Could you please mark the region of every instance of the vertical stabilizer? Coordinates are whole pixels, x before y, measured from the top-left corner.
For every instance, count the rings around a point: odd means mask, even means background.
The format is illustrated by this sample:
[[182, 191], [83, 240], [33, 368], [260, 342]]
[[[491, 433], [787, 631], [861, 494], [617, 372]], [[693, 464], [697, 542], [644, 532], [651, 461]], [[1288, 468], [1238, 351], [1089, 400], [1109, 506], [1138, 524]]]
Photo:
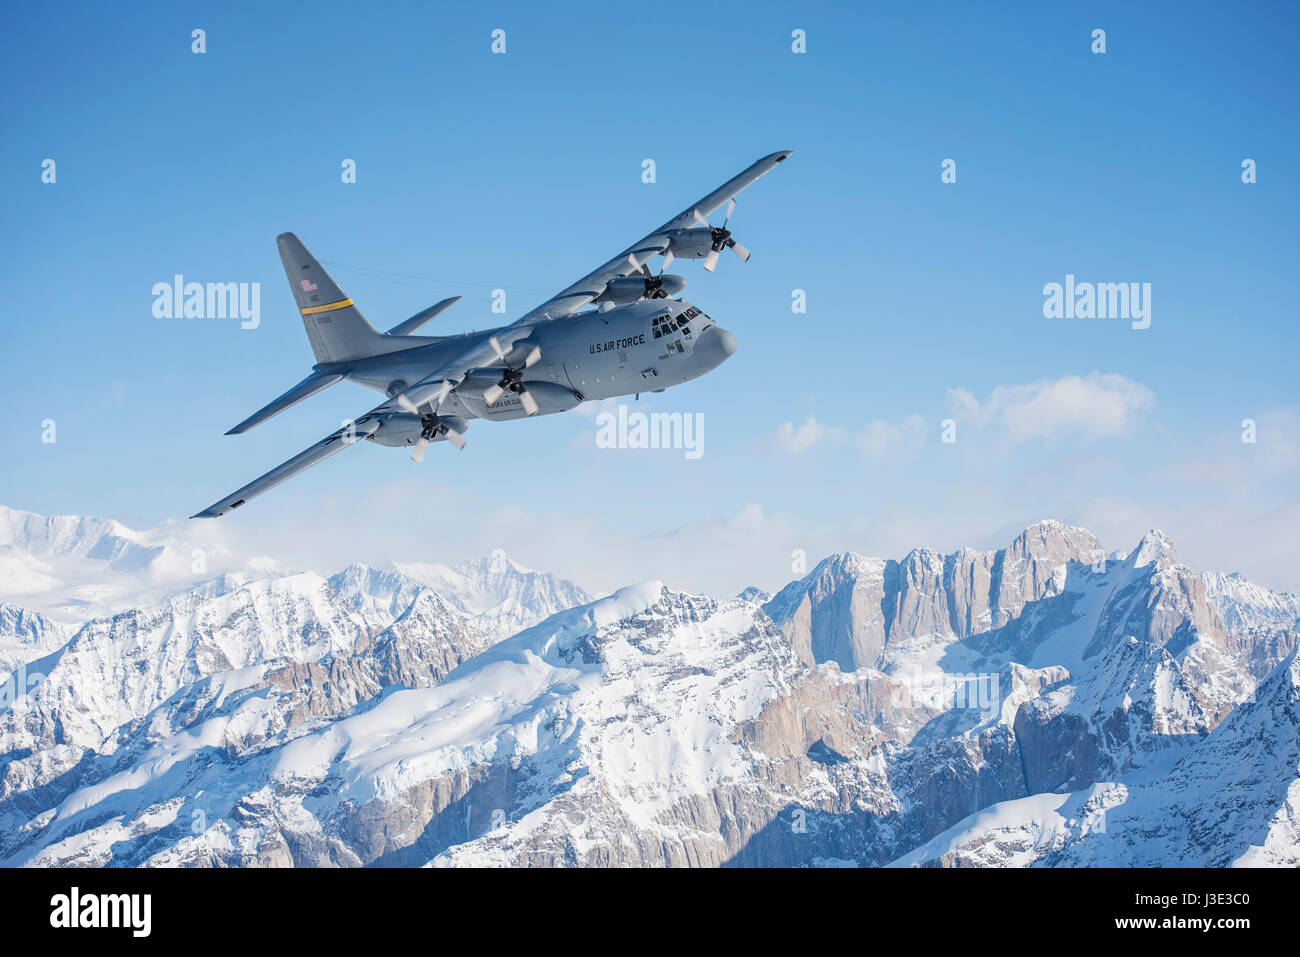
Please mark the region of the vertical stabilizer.
[[277, 244], [289, 283], [318, 363], [340, 362], [372, 355], [385, 351], [381, 336], [370, 324], [298, 238], [293, 233], [284, 233], [277, 237]]

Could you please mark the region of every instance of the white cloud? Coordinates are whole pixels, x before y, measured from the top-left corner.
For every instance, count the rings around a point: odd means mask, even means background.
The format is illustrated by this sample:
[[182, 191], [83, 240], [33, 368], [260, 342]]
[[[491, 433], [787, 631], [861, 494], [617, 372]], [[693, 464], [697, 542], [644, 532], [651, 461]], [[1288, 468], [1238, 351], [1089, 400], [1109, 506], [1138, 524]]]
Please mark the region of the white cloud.
[[[673, 470], [615, 468], [625, 461], [608, 455], [592, 466], [584, 459], [573, 492], [533, 486], [528, 469], [491, 483], [482, 477], [501, 457], [419, 470], [391, 469], [393, 479], [357, 486], [338, 478], [285, 496], [233, 521], [183, 523], [188, 537], [210, 533], [248, 555], [268, 555], [329, 574], [354, 561], [457, 561], [501, 549], [522, 564], [564, 575], [597, 592], [652, 578], [677, 587], [724, 597], [751, 583], [771, 590], [798, 576], [791, 567], [791, 550], [806, 551], [809, 567], [830, 553], [847, 549], [898, 559], [913, 546], [1003, 548], [1023, 527], [1044, 516], [1088, 527], [1110, 548], [1130, 549], [1151, 526], [1167, 532], [1192, 568], [1240, 571], [1268, 586], [1295, 588], [1300, 579], [1300, 502], [1295, 493], [1300, 466], [1300, 417], [1294, 410], [1258, 411], [1226, 412], [1215, 434], [1127, 444], [1120, 450], [1024, 444], [991, 452], [977, 441], [944, 447], [919, 415], [847, 428], [803, 416], [775, 431], [781, 446], [801, 455], [842, 454], [834, 469], [809, 468], [806, 458], [772, 463], [770, 442], [752, 456], [706, 456], [703, 466], [673, 458]], [[1151, 392], [1123, 377], [1096, 375], [995, 389], [983, 400], [959, 390], [949, 395], [964, 430], [983, 424], [996, 436], [1116, 434], [1143, 426]], [[1258, 420], [1258, 443], [1242, 444], [1238, 422], [1247, 413]], [[924, 468], [906, 465], [908, 451], [932, 446]], [[1079, 419], [1099, 402], [1117, 405], [1098, 421]], [[583, 446], [594, 449], [589, 430], [583, 430]], [[475, 455], [496, 452], [483, 441]]]
[[924, 421], [919, 415], [911, 415], [896, 423], [891, 423], [880, 420], [872, 420], [853, 436], [856, 446], [875, 459], [882, 459], [902, 454], [912, 454], [918, 450], [925, 437], [926, 426]]
[[800, 453], [828, 440], [839, 440], [842, 436], [842, 430], [818, 422], [810, 413], [804, 423], [796, 428], [791, 421], [784, 423], [778, 427], [775, 437], [777, 442], [790, 452]]
[[600, 414], [605, 413], [617, 414], [618, 406], [625, 403], [625, 397], [616, 397], [599, 400], [588, 400], [581, 403], [572, 410], [574, 414], [582, 418], [594, 421]]
[[1074, 376], [1023, 384], [997, 386], [982, 403], [967, 389], [948, 390], [949, 406], [955, 416], [982, 428], [997, 428], [1015, 443], [1038, 438], [1050, 439], [1079, 434], [1095, 438], [1128, 434], [1141, 414], [1152, 406], [1155, 396], [1146, 386], [1118, 374], [1093, 372], [1084, 377]]
[[919, 415], [911, 415], [896, 423], [882, 420], [871, 420], [855, 431], [818, 422], [811, 413], [802, 424], [796, 427], [791, 421], [779, 426], [774, 437], [777, 443], [793, 454], [805, 452], [819, 445], [841, 445], [847, 443], [874, 459], [879, 460], [903, 454], [914, 454], [924, 440], [926, 425]]
[[563, 507], [545, 510], [490, 503], [472, 491], [440, 485], [428, 486], [413, 479], [387, 483], [380, 494], [345, 492], [289, 507], [272, 521], [240, 529], [239, 544], [244, 554], [269, 554], [296, 568], [309, 568], [328, 576], [356, 560], [379, 566], [391, 561], [455, 562], [485, 555], [499, 548], [520, 564], [568, 577], [597, 595], [639, 581], [658, 579], [675, 588], [726, 598], [749, 584], [775, 589], [799, 576], [790, 568], [793, 549], [804, 550], [810, 563], [854, 542], [855, 519], [816, 520], [742, 499], [733, 510], [671, 524], [628, 520], [614, 529], [600, 517]]

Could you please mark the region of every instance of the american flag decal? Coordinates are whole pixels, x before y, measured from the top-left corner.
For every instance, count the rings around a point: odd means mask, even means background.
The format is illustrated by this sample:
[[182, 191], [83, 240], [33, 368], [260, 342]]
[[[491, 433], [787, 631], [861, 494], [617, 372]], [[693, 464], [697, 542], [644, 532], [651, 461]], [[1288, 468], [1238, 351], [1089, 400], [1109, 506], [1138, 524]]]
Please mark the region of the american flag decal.
[[304, 292], [312, 292], [317, 290], [318, 286], [308, 279], [301, 279], [300, 284]]

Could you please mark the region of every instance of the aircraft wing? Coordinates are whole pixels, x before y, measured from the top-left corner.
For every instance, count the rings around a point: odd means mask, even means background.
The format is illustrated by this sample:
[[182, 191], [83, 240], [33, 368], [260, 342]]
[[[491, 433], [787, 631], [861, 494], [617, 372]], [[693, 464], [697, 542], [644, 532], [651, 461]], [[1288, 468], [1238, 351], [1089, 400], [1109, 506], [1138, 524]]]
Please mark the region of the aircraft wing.
[[[395, 395], [359, 418], [351, 428], [343, 427], [269, 472], [196, 514], [190, 518], [217, 518], [351, 445], [356, 444], [381, 429], [385, 414], [406, 412]], [[420, 406], [442, 391], [444, 380], [457, 385], [469, 370], [490, 366], [497, 358], [496, 351], [485, 336], [459, 357], [413, 385], [401, 393], [401, 398]], [[515, 342], [528, 334], [531, 324], [521, 320], [495, 333], [498, 344], [507, 352]]]
[[[368, 415], [411, 410], [411, 406], [422, 406], [441, 392], [445, 383], [455, 386], [460, 384], [469, 371], [500, 365], [498, 351], [508, 354], [518, 341], [527, 337], [536, 321], [530, 314], [489, 335], [485, 334], [463, 353], [371, 411]], [[496, 340], [496, 348], [491, 344]]]
[[660, 227], [630, 246], [606, 263], [527, 313], [522, 320], [532, 322], [548, 318], [552, 319], [567, 316], [587, 305], [602, 294], [610, 280], [630, 276], [636, 271], [627, 257], [634, 255], [639, 266], [664, 250], [669, 245], [665, 233], [672, 230], [690, 228], [697, 225], [696, 214], [706, 218], [754, 182], [786, 159], [794, 151], [782, 150], [763, 157]]
[[373, 420], [357, 424], [351, 428], [343, 427], [264, 475], [191, 517], [196, 518], [215, 518], [282, 483], [288, 479], [349, 446], [355, 444], [379, 429], [380, 421]]

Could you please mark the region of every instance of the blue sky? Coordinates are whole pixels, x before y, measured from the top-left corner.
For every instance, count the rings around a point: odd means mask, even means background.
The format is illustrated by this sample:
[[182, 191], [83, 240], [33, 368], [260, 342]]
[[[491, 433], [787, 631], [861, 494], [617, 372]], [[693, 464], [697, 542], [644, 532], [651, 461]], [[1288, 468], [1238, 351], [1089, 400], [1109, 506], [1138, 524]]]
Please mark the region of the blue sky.
[[[793, 550], [898, 555], [913, 545], [994, 547], [1043, 516], [1090, 526], [1110, 548], [1130, 548], [1146, 527], [1163, 527], [1193, 566], [1243, 571], [1274, 587], [1299, 587], [1300, 449], [1295, 393], [1298, 15], [1286, 4], [1018, 4], [996, 10], [968, 4], [859, 4], [455, 5], [269, 4], [29, 5], [4, 12], [0, 164], [5, 302], [2, 503], [39, 512], [100, 514], [143, 526], [189, 515], [373, 406], [375, 394], [342, 384], [238, 438], [221, 433], [303, 376], [312, 359], [273, 245], [277, 232], [294, 230], [381, 329], [450, 294], [465, 296], [431, 331], [492, 326], [489, 290], [503, 287], [513, 319], [762, 155], [789, 147], [796, 155], [742, 196], [733, 226], [753, 260], [724, 259], [713, 276], [685, 263], [686, 294], [739, 337], [741, 352], [706, 379], [641, 401], [638, 409], [703, 413], [706, 455], [595, 448], [592, 412], [472, 428], [465, 452], [436, 448], [419, 468], [400, 452], [367, 446], [303, 475], [222, 523], [239, 544], [326, 570], [348, 560], [458, 560], [495, 549], [602, 589], [649, 576], [715, 593], [788, 580]], [[261, 283], [261, 324], [153, 317], [151, 286], [180, 272], [190, 280]], [[1070, 273], [1085, 281], [1151, 283], [1152, 324], [1043, 318], [1043, 286]], [[808, 314], [790, 313], [794, 288], [807, 290]], [[492, 29], [506, 30], [507, 54], [490, 53]], [[342, 159], [357, 161], [357, 183], [340, 183]], [[1257, 161], [1258, 183], [1241, 183], [1242, 159]], [[957, 421], [957, 443], [940, 443], [940, 422]], [[1240, 442], [1242, 419], [1257, 421], [1258, 442]], [[956, 160], [957, 183], [940, 183], [940, 163]], [[807, 31], [807, 54], [791, 53], [793, 29]], [[206, 30], [207, 53], [191, 53], [192, 29]], [[1092, 29], [1106, 30], [1106, 53], [1090, 52]], [[43, 159], [57, 161], [57, 183], [41, 183]], [[640, 181], [644, 158], [656, 160], [657, 183]], [[40, 441], [45, 419], [56, 422], [56, 443]]]

